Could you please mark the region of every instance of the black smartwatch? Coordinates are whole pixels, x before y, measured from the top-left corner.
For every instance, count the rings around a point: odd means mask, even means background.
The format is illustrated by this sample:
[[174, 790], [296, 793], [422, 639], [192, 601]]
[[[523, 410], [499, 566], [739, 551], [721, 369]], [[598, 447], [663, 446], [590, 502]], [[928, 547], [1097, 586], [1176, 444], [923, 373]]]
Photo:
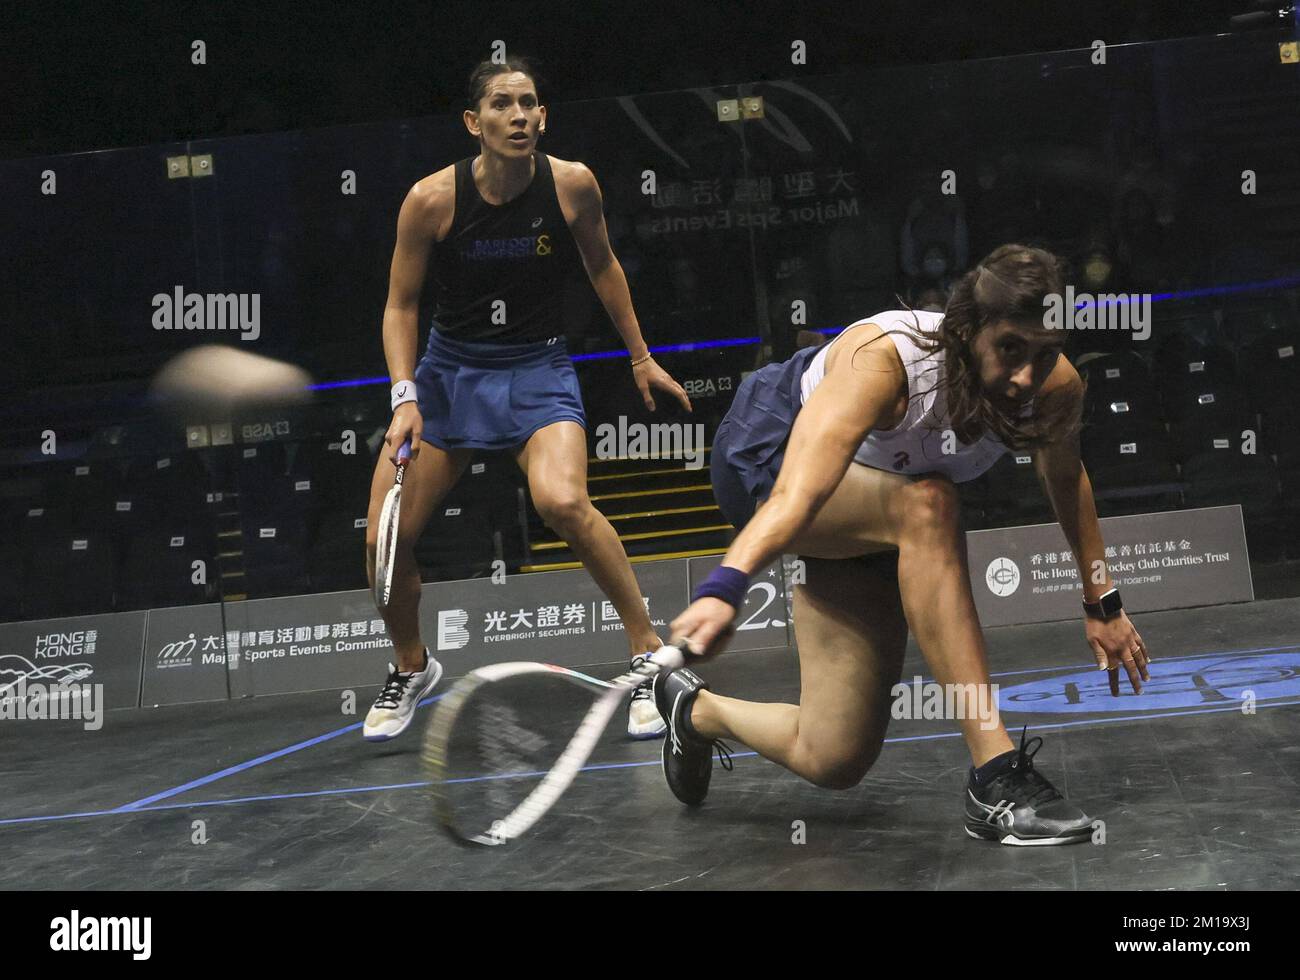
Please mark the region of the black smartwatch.
[[1107, 620], [1120, 612], [1123, 608], [1121, 597], [1117, 588], [1113, 587], [1101, 596], [1097, 602], [1089, 602], [1085, 600], [1082, 603], [1086, 614], [1091, 618]]

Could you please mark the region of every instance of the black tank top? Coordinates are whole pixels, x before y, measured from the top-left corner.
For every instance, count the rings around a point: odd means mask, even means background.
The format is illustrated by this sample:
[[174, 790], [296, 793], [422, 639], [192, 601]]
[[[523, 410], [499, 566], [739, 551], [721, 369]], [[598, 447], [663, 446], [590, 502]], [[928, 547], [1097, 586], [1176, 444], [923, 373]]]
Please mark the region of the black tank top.
[[485, 202], [476, 186], [471, 169], [474, 156], [455, 163], [455, 211], [452, 227], [444, 240], [434, 243], [431, 260], [436, 306], [434, 327], [442, 334], [456, 340], [485, 343], [530, 343], [565, 335], [561, 303], [564, 281], [581, 265], [580, 253], [561, 211], [547, 154], [535, 151], [535, 176], [522, 194], [501, 206]]

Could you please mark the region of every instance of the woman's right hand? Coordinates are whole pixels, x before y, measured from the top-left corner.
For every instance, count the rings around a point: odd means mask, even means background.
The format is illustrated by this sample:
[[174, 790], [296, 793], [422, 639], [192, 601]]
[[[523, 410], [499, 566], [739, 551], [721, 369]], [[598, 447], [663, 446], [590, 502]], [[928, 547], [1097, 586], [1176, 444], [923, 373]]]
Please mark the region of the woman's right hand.
[[683, 651], [699, 657], [706, 657], [722, 653], [734, 632], [733, 623], [736, 617], [736, 610], [728, 603], [715, 597], [707, 596], [696, 600], [673, 621], [670, 627], [670, 635], [674, 641], [690, 641], [683, 644]]
[[419, 453], [423, 421], [416, 402], [406, 402], [398, 406], [384, 438], [390, 462], [397, 465], [397, 451], [409, 437], [411, 445], [410, 454], [413, 460]]

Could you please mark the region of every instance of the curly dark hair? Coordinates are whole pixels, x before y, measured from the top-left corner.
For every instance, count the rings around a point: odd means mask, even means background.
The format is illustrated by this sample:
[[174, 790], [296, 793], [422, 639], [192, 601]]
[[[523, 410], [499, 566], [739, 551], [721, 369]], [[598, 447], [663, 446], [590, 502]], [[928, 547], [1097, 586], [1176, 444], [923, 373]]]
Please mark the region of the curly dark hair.
[[955, 282], [937, 333], [924, 334], [911, 306], [898, 296], [901, 307], [913, 312], [916, 328], [912, 335], [918, 347], [928, 354], [943, 352], [944, 373], [932, 390], [943, 389], [950, 426], [955, 432], [969, 434], [973, 439], [990, 432], [1011, 450], [1040, 449], [1075, 435], [1081, 429], [1080, 414], [1059, 398], [1053, 405], [1036, 398], [1033, 412], [1023, 419], [992, 402], [981, 384], [973, 347], [975, 336], [986, 327], [1006, 320], [1045, 332], [1049, 329], [1044, 323], [1044, 298], [1064, 294], [1065, 261], [1044, 249], [1018, 244], [1002, 244]]

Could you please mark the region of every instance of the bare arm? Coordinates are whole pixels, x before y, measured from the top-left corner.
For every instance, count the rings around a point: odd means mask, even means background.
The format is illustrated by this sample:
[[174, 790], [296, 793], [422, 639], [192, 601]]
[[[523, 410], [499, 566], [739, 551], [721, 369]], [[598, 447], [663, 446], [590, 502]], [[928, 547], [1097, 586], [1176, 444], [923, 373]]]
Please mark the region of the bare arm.
[[[1075, 557], [1085, 598], [1093, 602], [1111, 587], [1093, 492], [1089, 477], [1080, 457], [1078, 433], [1034, 453], [1034, 465], [1041, 484]], [[1075, 368], [1062, 356], [1039, 397], [1053, 401], [1067, 411], [1072, 422], [1077, 422], [1082, 410], [1083, 385]]]
[[634, 370], [634, 376], [647, 408], [655, 410], [651, 388], [658, 388], [669, 393], [688, 411], [692, 410], [689, 399], [680, 385], [651, 359], [635, 313], [626, 276], [609, 243], [601, 193], [595, 177], [584, 164], [572, 164], [565, 179], [574, 209], [574, 217], [570, 227], [592, 286], [627, 347], [631, 360], [638, 363]]
[[891, 342], [883, 337], [853, 353], [853, 349], [881, 332], [873, 323], [850, 328], [854, 332], [838, 342], [847, 345], [801, 410], [792, 430], [782, 467], [771, 496], [734, 541], [722, 563], [751, 575], [774, 559], [808, 526], [839, 484], [866, 434], [887, 418], [907, 385], [906, 374]]
[[[1114, 585], [1109, 575], [1092, 486], [1080, 456], [1077, 434], [1035, 453], [1036, 471], [1064, 534], [1073, 549], [1085, 600], [1093, 603]], [[1150, 653], [1126, 612], [1122, 611], [1105, 621], [1085, 617], [1085, 635], [1100, 668], [1109, 670], [1109, 688], [1114, 697], [1120, 693], [1119, 667], [1125, 668], [1135, 694], [1141, 692], [1142, 682], [1151, 680], [1148, 668]], [[1082, 410], [1083, 386], [1075, 369], [1067, 362], [1064, 368], [1058, 364], [1061, 380], [1049, 397], [1062, 399], [1059, 403], [1069, 409], [1071, 420], [1076, 422]], [[1048, 384], [1058, 380], [1055, 370]]]
[[[382, 334], [386, 361], [392, 382], [414, 381], [418, 332], [418, 310], [430, 249], [435, 238], [441, 214], [437, 203], [443, 196], [437, 183], [440, 174], [412, 186], [399, 212], [396, 242], [390, 268], [390, 284], [383, 317]], [[404, 441], [410, 439], [412, 457], [419, 456], [423, 422], [416, 403], [409, 401], [398, 406], [385, 437], [390, 453], [394, 454]], [[395, 454], [389, 458], [396, 463]]]
[[586, 166], [576, 164], [571, 184], [575, 214], [571, 229], [585, 268], [594, 289], [634, 359], [641, 358], [647, 351], [633, 307], [625, 274], [611, 248], [603, 215], [602, 195], [595, 177]]
[[399, 212], [396, 242], [391, 263], [389, 289], [383, 317], [383, 341], [386, 361], [392, 382], [413, 379], [416, 361], [419, 303], [426, 272], [429, 253], [436, 230], [435, 194], [431, 188], [417, 183], [408, 193]]

